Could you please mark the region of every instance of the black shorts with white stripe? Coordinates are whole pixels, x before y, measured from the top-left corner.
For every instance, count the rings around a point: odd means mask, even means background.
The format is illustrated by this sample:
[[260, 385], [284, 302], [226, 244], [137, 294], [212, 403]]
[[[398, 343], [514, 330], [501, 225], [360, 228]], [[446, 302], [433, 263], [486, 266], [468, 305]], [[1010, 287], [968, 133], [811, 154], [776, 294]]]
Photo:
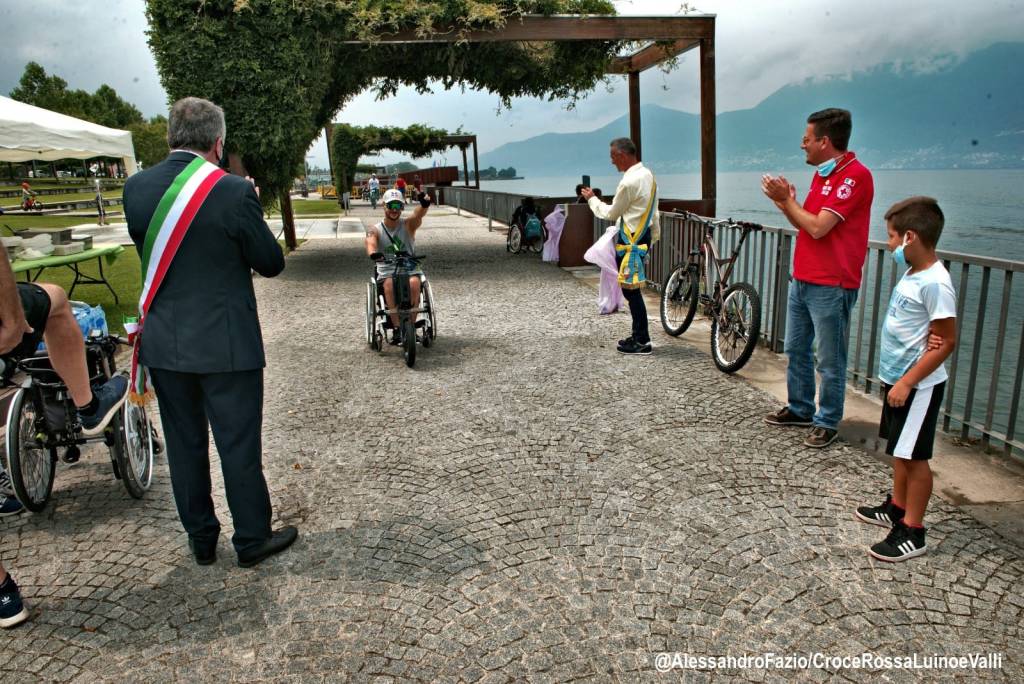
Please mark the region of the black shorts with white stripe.
[[910, 460], [928, 460], [932, 458], [936, 428], [946, 383], [942, 382], [931, 387], [911, 390], [906, 403], [901, 407], [891, 407], [886, 400], [891, 386], [883, 383], [883, 407], [879, 430], [879, 436], [888, 440], [886, 450], [887, 455]]

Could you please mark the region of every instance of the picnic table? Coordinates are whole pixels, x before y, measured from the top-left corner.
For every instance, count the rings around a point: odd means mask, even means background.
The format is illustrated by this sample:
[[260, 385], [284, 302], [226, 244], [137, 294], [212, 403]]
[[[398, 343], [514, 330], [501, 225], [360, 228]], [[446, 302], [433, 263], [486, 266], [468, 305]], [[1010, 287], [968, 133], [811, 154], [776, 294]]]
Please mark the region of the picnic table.
[[[26, 282], [36, 282], [44, 270], [48, 268], [62, 266], [71, 269], [75, 275], [73, 282], [68, 292], [69, 298], [78, 284], [101, 284], [107, 287], [114, 297], [116, 303], [120, 303], [117, 294], [111, 286], [104, 273], [103, 269], [104, 261], [108, 264], [112, 264], [120, 253], [124, 251], [124, 247], [116, 244], [98, 245], [88, 250], [70, 255], [52, 255], [37, 259], [16, 259], [10, 264], [14, 273], [25, 273]], [[95, 259], [98, 264], [98, 277], [82, 272], [81, 264]]]

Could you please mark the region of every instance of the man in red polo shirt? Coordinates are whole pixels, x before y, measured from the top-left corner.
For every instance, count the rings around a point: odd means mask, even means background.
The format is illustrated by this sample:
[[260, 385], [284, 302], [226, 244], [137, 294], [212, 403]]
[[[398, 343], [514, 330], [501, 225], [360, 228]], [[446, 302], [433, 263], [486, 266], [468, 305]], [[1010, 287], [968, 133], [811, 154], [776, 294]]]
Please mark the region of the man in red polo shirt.
[[[812, 427], [804, 445], [822, 448], [834, 442], [844, 410], [849, 322], [861, 282], [862, 268], [866, 255], [873, 190], [872, 174], [847, 147], [852, 127], [851, 115], [847, 110], [831, 108], [810, 114], [801, 147], [805, 151], [807, 163], [818, 167], [802, 207], [795, 199], [795, 188], [783, 177], [762, 176], [762, 189], [798, 231], [792, 281], [789, 291], [785, 351], [789, 359], [787, 373], [788, 405], [764, 419], [771, 425]], [[821, 376], [817, 409], [815, 403], [815, 341], [817, 348], [817, 369]]]

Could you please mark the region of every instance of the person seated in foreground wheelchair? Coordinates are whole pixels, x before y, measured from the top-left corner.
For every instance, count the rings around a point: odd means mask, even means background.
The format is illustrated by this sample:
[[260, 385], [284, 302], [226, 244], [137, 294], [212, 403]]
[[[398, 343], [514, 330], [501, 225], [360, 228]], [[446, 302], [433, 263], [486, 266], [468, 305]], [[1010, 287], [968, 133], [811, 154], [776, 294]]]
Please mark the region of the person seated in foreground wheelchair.
[[[422, 191], [415, 196], [419, 204], [408, 218], [402, 218], [402, 213], [405, 206], [404, 196], [398, 190], [392, 189], [385, 192], [382, 198], [384, 209], [384, 217], [382, 221], [368, 229], [366, 239], [366, 253], [377, 262], [376, 273], [377, 282], [382, 286], [386, 305], [389, 310], [395, 310], [395, 292], [394, 283], [395, 263], [383, 263], [384, 255], [393, 256], [400, 252], [404, 252], [415, 255], [415, 236], [432, 201], [431, 197]], [[410, 279], [410, 301], [417, 304], [420, 300], [422, 270], [417, 266]], [[390, 343], [396, 345], [400, 343], [400, 335], [397, 312], [389, 315], [393, 331]]]
[[129, 388], [128, 378], [118, 374], [96, 389], [91, 387], [86, 361], [85, 346], [81, 330], [74, 316], [66, 293], [60, 286], [52, 284], [16, 283], [4, 247], [0, 246], [3, 251], [0, 255], [0, 358], [16, 360], [30, 356], [35, 352], [41, 338], [45, 342], [49, 358], [54, 370], [65, 384], [77, 409], [84, 436], [97, 436], [103, 431], [127, 397]]

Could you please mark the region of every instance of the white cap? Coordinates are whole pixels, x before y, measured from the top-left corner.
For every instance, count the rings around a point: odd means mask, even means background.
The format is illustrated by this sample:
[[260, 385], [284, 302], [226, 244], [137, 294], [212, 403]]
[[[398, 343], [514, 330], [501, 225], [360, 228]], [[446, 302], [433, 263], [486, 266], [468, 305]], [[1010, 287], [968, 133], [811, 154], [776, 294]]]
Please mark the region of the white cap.
[[403, 206], [405, 203], [404, 198], [401, 192], [395, 189], [390, 189], [385, 192], [382, 198], [382, 203], [386, 206], [390, 202], [397, 201], [402, 202]]

